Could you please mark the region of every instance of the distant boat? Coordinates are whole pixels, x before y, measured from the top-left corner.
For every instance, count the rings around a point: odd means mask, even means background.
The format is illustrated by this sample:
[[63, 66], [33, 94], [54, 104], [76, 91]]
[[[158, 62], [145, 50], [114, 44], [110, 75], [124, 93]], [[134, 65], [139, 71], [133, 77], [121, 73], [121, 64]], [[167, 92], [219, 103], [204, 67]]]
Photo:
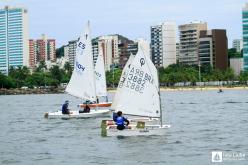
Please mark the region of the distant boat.
[[[85, 29], [83, 34], [80, 37], [79, 41], [77, 42], [76, 53], [74, 68], [71, 78], [67, 86], [65, 91], [69, 94], [75, 97], [80, 98], [84, 100], [88, 100], [91, 102], [96, 102], [97, 100], [97, 95], [96, 85], [94, 64], [93, 60], [92, 47], [89, 22], [88, 22]], [[91, 108], [90, 112], [88, 113], [79, 113], [82, 112], [78, 110], [76, 111], [71, 111], [70, 110], [71, 114], [62, 114], [62, 111], [60, 110], [56, 112], [49, 112], [45, 113], [45, 117], [50, 118], [84, 118], [101, 116], [110, 114], [110, 110], [108, 109], [97, 109], [99, 108], [93, 109]]]
[[[102, 49], [99, 49], [99, 53], [98, 56], [94, 70], [95, 76], [95, 83], [96, 99], [97, 97], [96, 101], [91, 101], [87, 100], [82, 104], [77, 105], [81, 108], [83, 108], [87, 105], [86, 104], [90, 107], [110, 107], [112, 103], [113, 102], [108, 102], [107, 92], [106, 81], [105, 71], [104, 67], [104, 63]], [[101, 97], [105, 97], [106, 98], [106, 102], [99, 102], [99, 98]]]
[[[130, 58], [123, 70], [121, 78], [118, 86], [116, 95], [111, 108], [115, 110], [115, 112], [122, 111], [126, 115], [130, 117], [131, 124], [123, 130], [118, 130], [113, 120], [102, 120], [102, 136], [120, 136], [159, 135], [164, 135], [167, 129], [171, 125], [163, 125], [162, 118], [162, 113], [160, 97], [160, 92], [158, 80], [157, 70], [154, 65], [151, 61], [147, 52], [143, 48], [141, 44], [139, 44], [139, 48], [137, 53], [135, 57], [131, 56], [132, 60]], [[155, 120], [156, 124], [153, 124]]]

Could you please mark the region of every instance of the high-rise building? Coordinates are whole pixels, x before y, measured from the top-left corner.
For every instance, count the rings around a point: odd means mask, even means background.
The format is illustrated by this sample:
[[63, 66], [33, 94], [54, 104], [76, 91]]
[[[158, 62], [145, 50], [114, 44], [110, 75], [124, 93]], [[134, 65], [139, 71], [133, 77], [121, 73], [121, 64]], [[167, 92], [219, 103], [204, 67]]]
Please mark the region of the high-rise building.
[[[135, 43], [134, 42], [123, 36], [116, 34], [112, 35], [110, 35], [100, 36], [93, 39], [92, 40], [92, 45], [93, 59], [95, 64], [98, 57], [99, 49], [103, 54], [103, 55], [105, 70], [108, 71], [112, 69], [112, 67], [118, 67], [122, 68], [125, 64], [129, 57], [131, 53], [135, 53], [136, 55], [137, 49], [137, 45], [131, 45]], [[76, 46], [77, 40], [73, 40], [75, 41], [69, 41], [68, 48], [69, 46], [69, 61], [72, 67], [73, 67], [75, 55], [76, 53]], [[136, 50], [135, 52], [135, 48], [136, 46]]]
[[56, 61], [56, 44], [55, 39], [48, 39], [47, 42], [47, 60], [54, 62]]
[[135, 53], [136, 55], [137, 50], [135, 52], [135, 48], [137, 49], [137, 44], [136, 44], [131, 40], [127, 39], [127, 38], [117, 34], [113, 35], [100, 36], [92, 40], [93, 54], [93, 58], [95, 63], [96, 62], [98, 55], [99, 50], [102, 50], [104, 59], [105, 69], [106, 70], [111, 70], [112, 67], [118, 67], [123, 68], [131, 53]]
[[243, 29], [243, 55], [244, 69], [245, 71], [248, 70], [248, 3], [246, 3], [245, 6], [242, 11], [242, 15]]
[[198, 65], [199, 61], [198, 56], [198, 48], [200, 32], [202, 30], [207, 30], [207, 23], [197, 22], [190, 22], [192, 23], [181, 25], [179, 26], [180, 38], [180, 46], [179, 59], [179, 63], [191, 65], [194, 64]]
[[67, 46], [64, 46], [64, 57], [69, 59], [69, 45], [65, 45]]
[[119, 61], [118, 44], [118, 35], [108, 35], [106, 36], [100, 36], [98, 42], [99, 45], [98, 50], [101, 49], [103, 53], [104, 62], [105, 66], [105, 70], [110, 70], [111, 68], [111, 66], [118, 65]]
[[36, 46], [36, 42], [34, 40], [30, 39], [29, 42], [29, 67], [32, 69], [34, 69], [36, 65], [37, 61], [37, 55]]
[[[93, 49], [93, 57], [95, 61], [97, 59], [99, 50], [101, 49], [103, 53], [104, 62], [105, 66], [105, 70], [111, 70], [112, 67], [116, 67], [117, 66], [122, 68], [125, 63], [130, 55], [129, 49], [131, 45], [129, 44], [133, 44], [133, 41], [132, 41], [125, 37], [117, 34], [113, 34], [115, 35], [111, 35], [101, 36], [99, 37], [95, 40], [93, 40], [93, 45], [92, 43]], [[98, 47], [97, 45], [98, 42]]]
[[93, 55], [94, 65], [96, 63], [98, 56], [99, 42], [98, 44], [99, 37], [92, 39], [92, 47]]
[[240, 74], [243, 69], [243, 58], [230, 58], [230, 69], [231, 67], [234, 71], [235, 75], [240, 75]]
[[3, 74], [8, 74], [9, 70], [10, 67], [29, 66], [29, 51], [28, 30], [28, 13], [26, 9], [25, 8], [13, 7], [5, 6], [7, 7], [1, 8], [0, 9], [0, 72], [5, 73]]
[[137, 47], [134, 41], [130, 40], [127, 38], [120, 35], [118, 37], [118, 52], [119, 56], [118, 65], [120, 68], [124, 68], [125, 65], [131, 54], [131, 53], [135, 53], [133, 54], [136, 55], [137, 51], [135, 51], [136, 46]]
[[227, 49], [228, 51], [228, 45], [226, 33], [226, 30], [222, 29], [214, 29], [210, 30], [204, 30], [200, 31], [198, 52], [200, 64], [207, 64], [211, 65], [214, 69], [217, 69], [224, 70], [228, 68], [228, 54]]
[[241, 39], [234, 39], [232, 44], [232, 48], [235, 48], [237, 52], [241, 52], [241, 51], [243, 48], [243, 40]]
[[159, 67], [166, 67], [171, 64], [175, 64], [176, 62], [176, 24], [173, 22], [165, 22], [163, 23], [155, 26], [151, 26], [151, 57], [154, 64]]
[[74, 68], [74, 64], [76, 53], [77, 40], [73, 40], [68, 42], [69, 52], [69, 62], [72, 68]]
[[36, 40], [36, 47], [37, 55], [37, 59], [38, 63], [40, 61], [48, 61], [55, 62], [56, 60], [56, 48], [55, 39], [47, 39], [47, 36], [43, 34], [42, 35], [41, 39]]
[[176, 43], [176, 61], [178, 64], [179, 60], [179, 50], [180, 48], [179, 43]]

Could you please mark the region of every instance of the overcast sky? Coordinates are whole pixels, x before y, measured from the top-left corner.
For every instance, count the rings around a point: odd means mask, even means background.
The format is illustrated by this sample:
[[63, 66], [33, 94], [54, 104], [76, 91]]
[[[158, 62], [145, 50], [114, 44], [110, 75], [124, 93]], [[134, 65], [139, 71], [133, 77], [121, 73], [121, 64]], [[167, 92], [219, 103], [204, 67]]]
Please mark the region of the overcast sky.
[[114, 34], [120, 34], [131, 39], [144, 38], [150, 41], [150, 26], [165, 21], [175, 21], [177, 25], [184, 24], [194, 21], [203, 21], [208, 23], [208, 28], [211, 29], [215, 28], [226, 29], [230, 47], [233, 39], [240, 38], [242, 37], [242, 8], [247, 1], [245, 0], [187, 0], [87, 0], [0, 0], [0, 6], [4, 7], [6, 5], [15, 6], [19, 6], [27, 8], [29, 13], [29, 24], [30, 38], [36, 39], [40, 38], [41, 34], [47, 34], [49, 38], [55, 38], [58, 46], [66, 44], [70, 40], [76, 39], [81, 32], [88, 19], [91, 23], [92, 35], [94, 37], [101, 35]]

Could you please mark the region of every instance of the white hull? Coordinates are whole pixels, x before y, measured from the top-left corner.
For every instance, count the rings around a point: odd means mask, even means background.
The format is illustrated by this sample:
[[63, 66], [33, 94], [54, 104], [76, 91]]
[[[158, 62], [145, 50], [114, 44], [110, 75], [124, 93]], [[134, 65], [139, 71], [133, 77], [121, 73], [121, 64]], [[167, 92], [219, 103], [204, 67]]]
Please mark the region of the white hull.
[[137, 124], [137, 122], [143, 122], [147, 123], [151, 125], [159, 125], [160, 120], [157, 118], [142, 117], [137, 118], [139, 117], [134, 117], [130, 116], [128, 119], [131, 125], [133, 122], [133, 124]]
[[111, 126], [109, 126], [106, 128], [106, 132], [105, 136], [113, 137], [114, 136], [125, 136], [123, 137], [132, 136], [157, 136], [166, 135], [166, 131], [169, 127], [170, 129], [170, 125], [162, 125], [164, 126], [156, 125], [148, 125], [144, 127], [146, 128], [137, 128], [136, 125], [131, 126], [131, 129], [129, 129], [119, 130], [115, 128], [111, 128]]
[[64, 119], [77, 118], [86, 118], [103, 117], [109, 117], [111, 114], [109, 109], [99, 109], [97, 110], [90, 110], [90, 112], [88, 113], [79, 113], [79, 111], [70, 111], [71, 114], [62, 114], [62, 111], [50, 112], [45, 113], [45, 118], [60, 118]]

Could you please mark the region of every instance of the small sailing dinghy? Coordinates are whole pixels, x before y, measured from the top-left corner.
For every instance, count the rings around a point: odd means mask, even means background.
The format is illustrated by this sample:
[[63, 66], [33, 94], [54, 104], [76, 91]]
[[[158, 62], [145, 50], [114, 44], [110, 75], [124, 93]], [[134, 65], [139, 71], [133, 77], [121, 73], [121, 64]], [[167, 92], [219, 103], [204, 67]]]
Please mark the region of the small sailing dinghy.
[[[112, 103], [113, 102], [108, 102], [107, 92], [106, 81], [105, 71], [104, 67], [104, 63], [102, 49], [99, 49], [99, 52], [97, 60], [95, 66], [95, 82], [96, 96], [98, 101], [96, 101], [92, 102], [88, 100], [83, 103], [78, 105], [80, 108], [84, 108], [86, 107], [86, 103], [89, 107], [110, 107]], [[106, 102], [99, 102], [99, 98], [101, 97], [105, 97], [106, 98]]]
[[[97, 98], [96, 91], [95, 78], [94, 61], [93, 63], [92, 47], [89, 22], [87, 24], [84, 32], [80, 37], [79, 41], [77, 42], [76, 53], [74, 68], [71, 78], [66, 88], [66, 92], [72, 96], [93, 102], [96, 102]], [[91, 108], [90, 112], [86, 113], [81, 113], [80, 109], [75, 111], [70, 110], [70, 114], [62, 114], [62, 111], [60, 110], [56, 112], [49, 112], [45, 113], [45, 117], [48, 118], [83, 118], [96, 117], [101, 116], [110, 115], [110, 110], [108, 109], [97, 108], [95, 109]]]
[[[123, 130], [118, 130], [113, 120], [103, 120], [101, 125], [102, 129], [102, 136], [136, 136], [143, 135], [141, 136], [152, 135], [164, 135], [167, 129], [171, 125], [163, 125], [162, 120], [162, 113], [160, 97], [160, 93], [158, 79], [157, 70], [151, 61], [147, 53], [142, 47], [139, 43], [139, 48], [137, 54], [133, 59], [129, 60], [123, 70], [122, 75], [118, 87], [117, 92], [112, 105], [112, 109], [116, 111], [122, 111], [126, 115], [136, 117], [136, 118], [131, 119], [130, 125]], [[153, 122], [156, 121], [156, 123]]]

